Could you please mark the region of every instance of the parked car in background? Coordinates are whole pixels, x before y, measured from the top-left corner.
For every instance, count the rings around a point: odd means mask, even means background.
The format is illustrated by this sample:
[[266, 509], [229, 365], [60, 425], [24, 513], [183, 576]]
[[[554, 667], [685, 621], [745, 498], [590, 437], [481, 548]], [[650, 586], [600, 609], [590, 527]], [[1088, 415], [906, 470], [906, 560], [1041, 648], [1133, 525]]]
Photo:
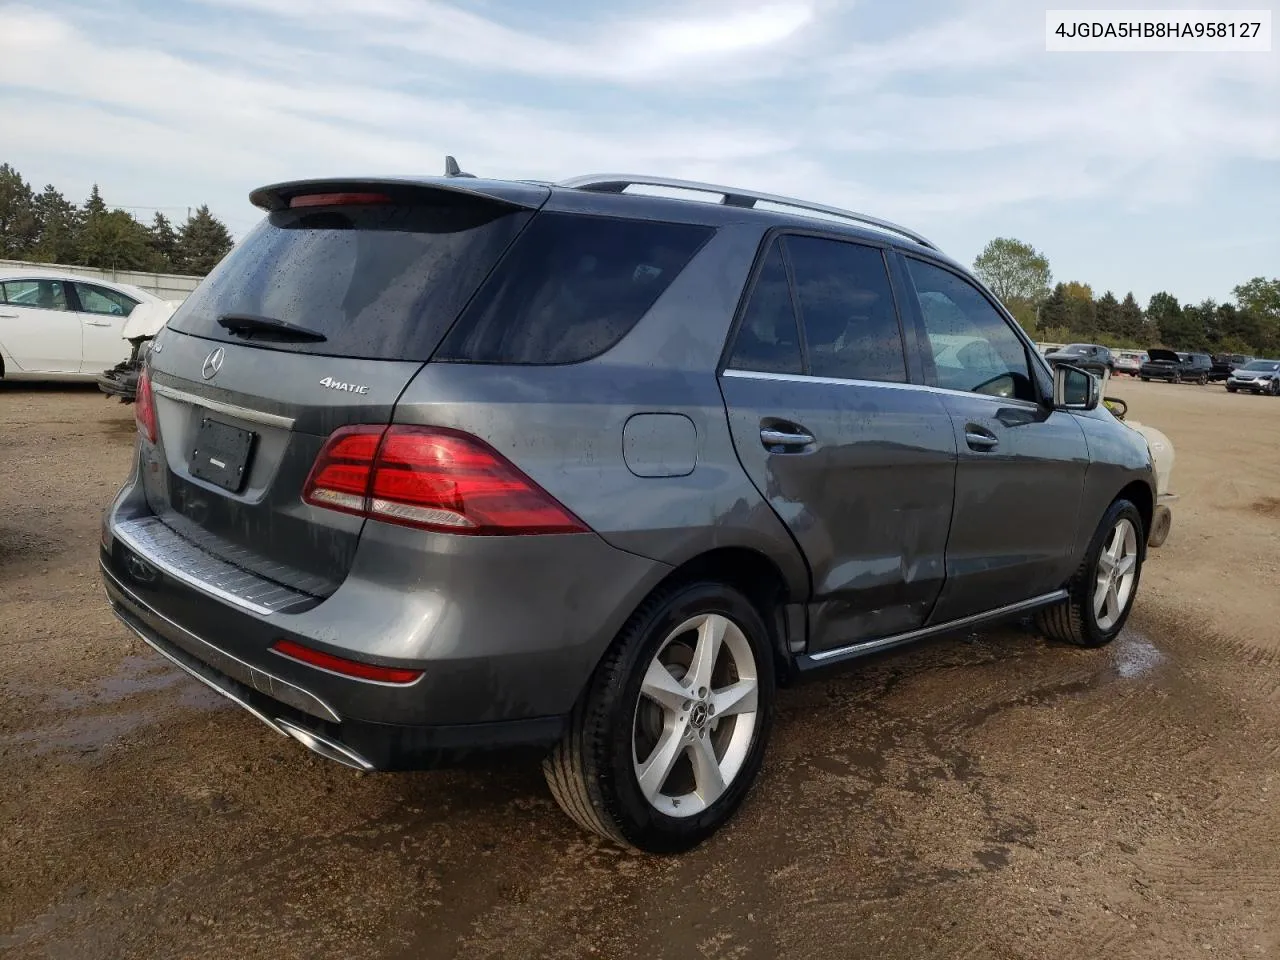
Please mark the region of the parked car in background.
[[1248, 363], [1254, 359], [1253, 357], [1239, 354], [1221, 354], [1211, 356], [1212, 364], [1210, 374], [1210, 381], [1227, 380], [1233, 370]]
[[1266, 393], [1272, 396], [1280, 395], [1280, 361], [1267, 359], [1254, 359], [1234, 370], [1226, 381], [1225, 385], [1228, 392], [1246, 391], [1257, 394]]
[[165, 303], [161, 299], [134, 286], [38, 269], [0, 270], [0, 376], [12, 380], [95, 381], [103, 371], [130, 356], [130, 345], [122, 336], [128, 319], [140, 304]]
[[1066, 346], [1067, 344], [1047, 342], [1040, 342], [1035, 345], [1043, 357]]
[[1111, 352], [1107, 347], [1094, 344], [1077, 343], [1067, 345], [1046, 355], [1046, 360], [1053, 365], [1064, 363], [1083, 369], [1101, 378], [1113, 371], [1114, 363]]
[[1208, 384], [1212, 362], [1208, 354], [1177, 352], [1163, 348], [1151, 348], [1147, 351], [1149, 360], [1140, 366], [1139, 373], [1141, 380], [1148, 381], [1153, 379], [1164, 380], [1174, 383], [1191, 382], [1202, 384]]
[[1134, 351], [1118, 351], [1113, 354], [1114, 364], [1113, 372], [1126, 374], [1132, 377], [1138, 376], [1141, 365], [1146, 362], [1149, 358], [1146, 352]]
[[136, 397], [137, 382], [152, 340], [159, 332], [181, 302], [169, 300], [157, 300], [140, 303], [133, 311], [122, 328], [121, 337], [128, 345], [129, 355], [119, 363], [101, 372], [98, 378], [99, 387], [106, 395], [116, 397], [124, 403], [132, 403]]
[[[1049, 637], [1096, 648], [1119, 634], [1135, 599], [1158, 496], [1151, 451], [1145, 438], [1099, 407], [1101, 382], [1066, 363], [1051, 370], [997, 298], [915, 231], [862, 214], [725, 187], [646, 177], [596, 176], [555, 184], [449, 178], [296, 181], [260, 188], [250, 198], [268, 215], [190, 296], [158, 336], [139, 381], [134, 470], [105, 515], [99, 558], [112, 608], [146, 643], [268, 724], [324, 757], [364, 770], [422, 768], [468, 752], [521, 745], [544, 748], [547, 784], [569, 817], [612, 841], [658, 853], [687, 849], [713, 833], [741, 803], [761, 767], [780, 681], [917, 640], [1032, 611]], [[628, 193], [631, 186], [680, 188], [709, 202]]]

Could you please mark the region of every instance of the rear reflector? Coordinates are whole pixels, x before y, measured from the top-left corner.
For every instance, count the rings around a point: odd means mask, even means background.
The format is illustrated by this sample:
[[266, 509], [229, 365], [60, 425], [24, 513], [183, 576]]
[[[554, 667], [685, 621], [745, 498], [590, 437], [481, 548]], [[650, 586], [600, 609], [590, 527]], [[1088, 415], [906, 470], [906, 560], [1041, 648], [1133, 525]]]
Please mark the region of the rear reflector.
[[493, 448], [466, 433], [442, 428], [396, 425], [387, 428], [372, 426], [343, 427], [331, 435], [318, 456], [302, 493], [305, 503], [412, 527], [470, 535], [513, 535], [587, 532], [588, 527]]
[[423, 671], [403, 668], [393, 668], [352, 660], [315, 650], [293, 641], [281, 639], [275, 642], [271, 648], [274, 652], [294, 660], [335, 673], [363, 680], [392, 684], [411, 684], [422, 676]]
[[154, 396], [151, 386], [149, 370], [145, 366], [139, 375], [136, 388], [135, 405], [135, 416], [138, 432], [150, 442], [154, 444], [157, 438], [156, 417], [155, 413]]
[[291, 208], [327, 206], [386, 204], [392, 202], [391, 197], [386, 194], [362, 192], [337, 192], [331, 193], [307, 194], [293, 197], [288, 204]]

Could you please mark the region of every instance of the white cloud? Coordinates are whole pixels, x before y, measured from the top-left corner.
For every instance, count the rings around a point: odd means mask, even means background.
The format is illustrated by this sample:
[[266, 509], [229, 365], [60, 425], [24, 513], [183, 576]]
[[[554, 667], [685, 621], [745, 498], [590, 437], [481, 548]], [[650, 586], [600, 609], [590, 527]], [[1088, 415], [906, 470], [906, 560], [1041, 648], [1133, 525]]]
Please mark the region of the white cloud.
[[273, 180], [332, 173], [439, 173], [446, 151], [480, 174], [553, 179], [599, 170], [624, 170], [721, 182], [861, 209], [966, 243], [1016, 214], [1051, 236], [1059, 226], [1042, 218], [1065, 203], [1109, 204], [1118, 211], [1194, 208], [1203, 189], [1222, 191], [1227, 164], [1280, 162], [1280, 74], [1274, 56], [1046, 55], [1041, 10], [1013, 0], [970, 0], [949, 13], [905, 17], [890, 30], [875, 20], [887, 8], [836, 1], [659, 0], [639, 15], [604, 6], [588, 21], [542, 16], [536, 28], [519, 28], [439, 0], [227, 0], [158, 11], [139, 0], [48, 0], [0, 7], [0, 129], [10, 132], [4, 157], [41, 183], [54, 171], [77, 170], [87, 185], [108, 164], [117, 183], [102, 182], [109, 200], [181, 204], [208, 200], [237, 227], [254, 215], [244, 198], [250, 188]]
[[412, 51], [476, 69], [574, 79], [598, 79], [623, 82], [675, 77], [691, 69], [711, 78], [715, 67], [734, 57], [763, 51], [788, 40], [813, 20], [814, 6], [800, 0], [779, 0], [754, 7], [739, 3], [690, 14], [686, 4], [640, 18], [622, 18], [596, 29], [559, 25], [555, 37], [517, 30], [449, 4], [432, 0], [226, 0], [232, 6], [290, 21], [303, 30], [340, 34], [348, 44]]

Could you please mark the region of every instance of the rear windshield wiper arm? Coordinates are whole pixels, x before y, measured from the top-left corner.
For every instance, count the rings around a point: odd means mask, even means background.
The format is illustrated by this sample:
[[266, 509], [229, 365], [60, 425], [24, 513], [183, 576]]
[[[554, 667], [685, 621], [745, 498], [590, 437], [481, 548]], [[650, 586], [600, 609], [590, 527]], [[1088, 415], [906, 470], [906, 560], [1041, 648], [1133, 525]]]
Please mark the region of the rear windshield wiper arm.
[[247, 337], [257, 334], [263, 334], [280, 339], [308, 342], [324, 342], [328, 337], [317, 331], [270, 317], [248, 314], [232, 314], [220, 315], [216, 322], [231, 333]]

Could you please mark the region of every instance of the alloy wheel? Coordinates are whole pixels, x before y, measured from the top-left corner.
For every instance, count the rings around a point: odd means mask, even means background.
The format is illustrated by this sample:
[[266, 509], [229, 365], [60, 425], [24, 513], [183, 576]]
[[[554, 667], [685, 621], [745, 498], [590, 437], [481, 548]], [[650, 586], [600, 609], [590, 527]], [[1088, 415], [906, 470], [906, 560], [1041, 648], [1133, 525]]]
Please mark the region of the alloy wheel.
[[1093, 604], [1093, 610], [1098, 628], [1104, 631], [1111, 629], [1120, 619], [1131, 597], [1136, 579], [1138, 546], [1136, 529], [1130, 519], [1122, 517], [1117, 522], [1108, 535], [1098, 556]]
[[724, 794], [746, 761], [757, 724], [758, 672], [752, 648], [740, 627], [722, 614], [708, 613], [692, 617], [674, 629], [659, 646], [644, 675], [633, 721], [633, 769], [642, 794], [653, 808], [671, 817], [690, 817], [706, 809]]

